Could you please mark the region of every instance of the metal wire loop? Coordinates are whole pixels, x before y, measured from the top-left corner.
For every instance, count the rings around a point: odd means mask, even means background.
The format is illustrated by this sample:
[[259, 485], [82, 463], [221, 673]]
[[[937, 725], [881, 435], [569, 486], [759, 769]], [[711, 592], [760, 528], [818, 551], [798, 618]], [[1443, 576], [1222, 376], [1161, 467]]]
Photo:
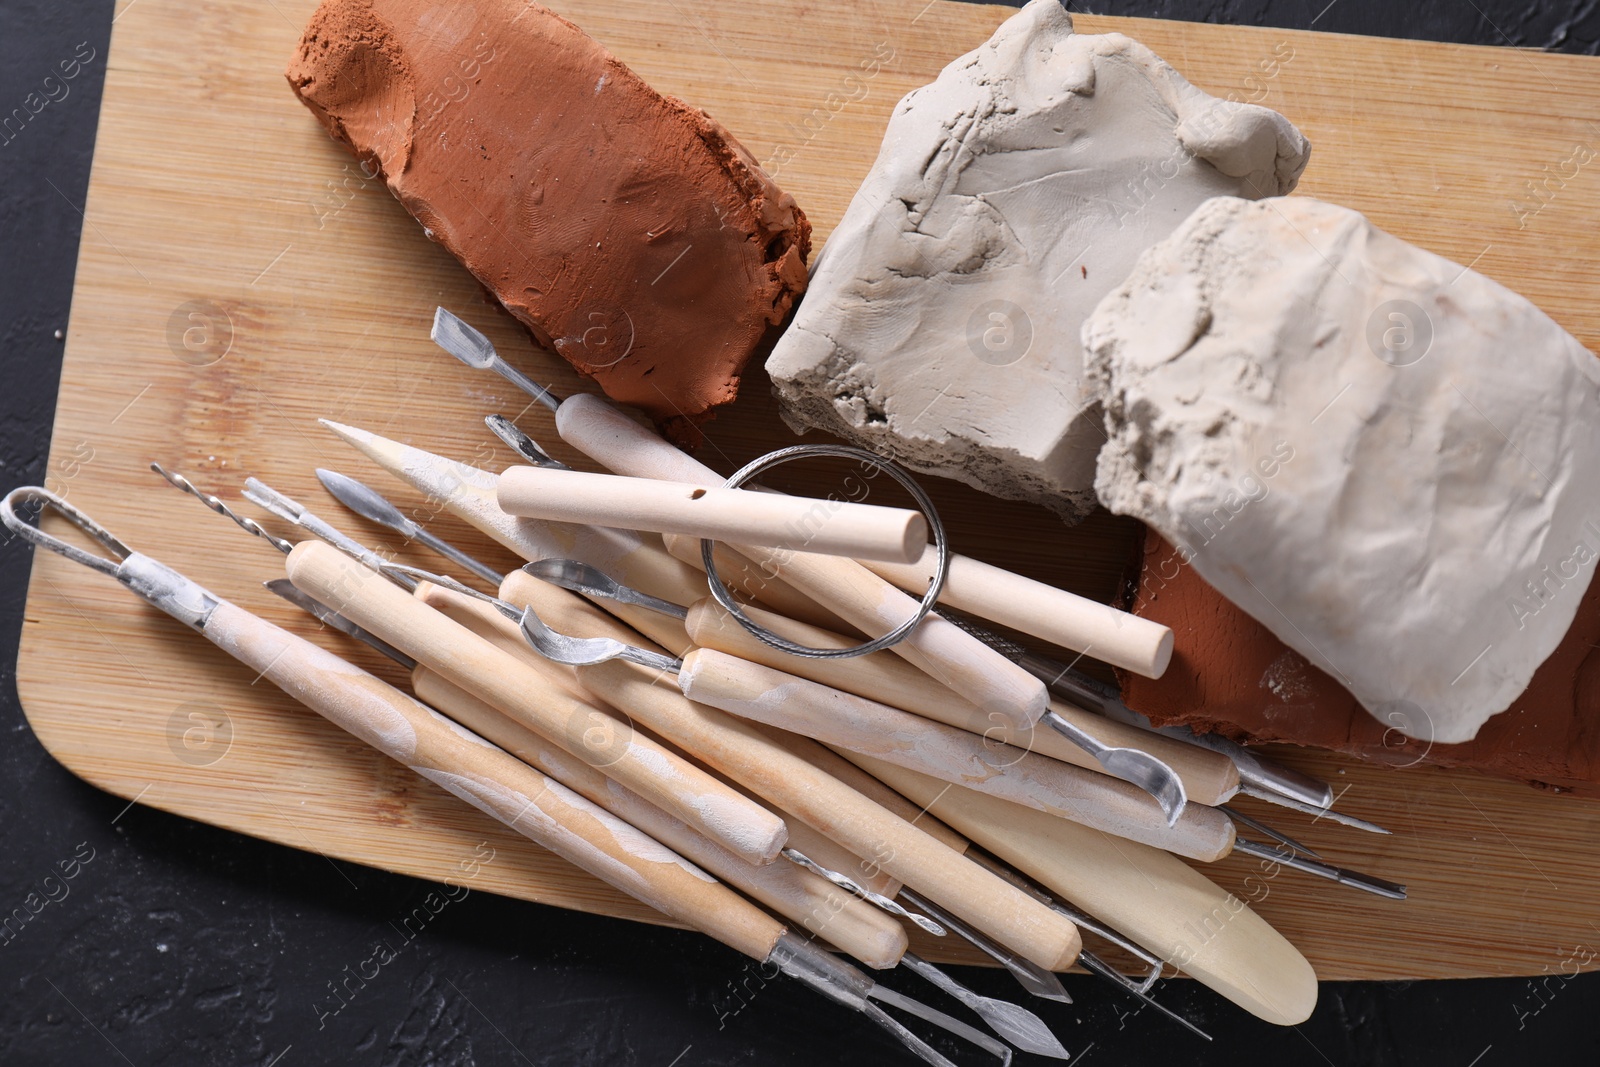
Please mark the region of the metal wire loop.
[[[0, 518], [6, 526], [29, 542], [48, 549], [92, 569], [116, 577], [121, 561], [132, 554], [132, 550], [86, 514], [49, 490], [36, 486], [23, 486], [13, 490], [0, 501]], [[53, 509], [115, 555], [114, 560], [99, 556], [44, 532], [24, 518], [18, 509], [19, 503], [36, 502], [41, 505], [38, 513], [41, 519], [45, 507]]]
[[818, 443], [791, 446], [762, 456], [736, 471], [725, 483], [728, 488], [738, 488], [756, 476], [774, 467], [802, 458], [831, 457], [858, 460], [888, 474], [908, 491], [925, 517], [933, 537], [937, 560], [933, 578], [916, 611], [910, 618], [887, 633], [858, 645], [842, 649], [819, 649], [793, 642], [760, 625], [746, 615], [717, 574], [714, 561], [714, 541], [701, 540], [702, 558], [711, 595], [747, 631], [766, 644], [789, 654], [805, 658], [832, 659], [857, 657], [888, 648], [908, 637], [934, 608], [943, 589], [948, 574], [950, 551], [944, 526], [931, 499], [923, 488], [904, 470], [893, 462], [870, 451], [853, 446]]

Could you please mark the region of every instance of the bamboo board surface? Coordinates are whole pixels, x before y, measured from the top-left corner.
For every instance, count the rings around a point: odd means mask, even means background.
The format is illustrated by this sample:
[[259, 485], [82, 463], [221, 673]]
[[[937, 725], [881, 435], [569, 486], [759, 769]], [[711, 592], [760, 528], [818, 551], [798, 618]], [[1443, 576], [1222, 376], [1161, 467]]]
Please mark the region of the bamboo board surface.
[[[427, 339], [436, 303], [467, 313], [521, 367], [569, 392], [582, 384], [503, 315], [483, 306], [476, 283], [308, 116], [281, 75], [314, 2], [123, 0], [115, 24], [47, 482], [125, 539], [244, 606], [309, 635], [317, 627], [259, 586], [281, 572], [281, 558], [144, 470], [155, 459], [232, 498], [253, 473], [374, 543], [399, 546], [338, 509], [311, 476], [322, 465], [371, 481], [408, 509], [419, 502], [315, 425], [324, 415], [493, 468], [512, 461], [479, 421], [502, 410], [567, 460], [547, 416], [501, 382], [450, 363]], [[566, 907], [647, 920], [652, 915], [318, 719], [111, 581], [48, 553], [36, 554], [18, 670], [19, 690], [35, 733], [60, 762], [95, 785], [128, 799], [328, 856]], [[1271, 105], [1295, 121], [1316, 146], [1301, 191], [1366, 211], [1378, 225], [1523, 291], [1590, 348], [1600, 347], [1600, 307], [1592, 298], [1592, 265], [1600, 259], [1600, 126], [1600, 62], [1591, 59], [1303, 33], [1081, 16], [1079, 30], [1129, 32], [1211, 93]], [[1600, 937], [1600, 805], [1460, 772], [1374, 767], [1292, 751], [1284, 760], [1335, 781], [1346, 810], [1378, 819], [1396, 833], [1382, 839], [1275, 812], [1272, 818], [1336, 861], [1410, 884], [1411, 900], [1396, 904], [1291, 874], [1245, 882], [1255, 865], [1233, 858], [1210, 870], [1276, 924], [1328, 979], [1537, 974], [1560, 970]], [[893, 102], [988, 35], [1009, 10], [933, 0], [786, 2], [750, 6], [695, 0], [554, 3], [660, 89], [707, 108], [777, 171], [825, 238], [869, 166]], [[961, 550], [1093, 596], [1111, 596], [1133, 527], [1103, 514], [1068, 532], [1040, 509], [994, 502], [958, 485], [930, 485]], [[739, 401], [712, 425], [706, 459], [725, 470], [790, 441], [757, 369]], [[498, 566], [513, 560], [447, 515], [430, 524]], [[400, 676], [376, 655], [326, 632], [315, 639], [395, 681]], [[917, 949], [934, 960], [973, 960], [927, 941]], [[486, 840], [496, 859], [470, 863]]]

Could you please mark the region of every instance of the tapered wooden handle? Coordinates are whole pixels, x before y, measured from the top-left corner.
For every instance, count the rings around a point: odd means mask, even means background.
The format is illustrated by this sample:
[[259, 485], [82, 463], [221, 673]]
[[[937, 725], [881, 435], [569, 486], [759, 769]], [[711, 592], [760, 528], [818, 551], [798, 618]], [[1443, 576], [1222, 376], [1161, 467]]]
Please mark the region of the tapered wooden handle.
[[[795, 754], [761, 727], [689, 700], [668, 680], [620, 660], [579, 668], [579, 677], [595, 696], [732, 779], [756, 795], [840, 844], [851, 854], [917, 890], [1024, 957], [1055, 970], [1075, 959], [1080, 940], [1073, 924], [964, 857], [942, 841]], [[622, 636], [615, 621], [564, 590], [546, 588], [535, 607], [550, 624], [574, 636]]]
[[661, 533], [679, 533], [722, 541], [735, 541], [790, 550], [910, 564], [920, 558], [928, 538], [927, 522], [919, 512], [841, 500], [807, 498], [555, 468], [525, 466], [508, 468], [499, 475], [497, 497], [500, 507], [510, 515]]
[[748, 719], [795, 732], [836, 747], [864, 754], [1014, 803], [1201, 861], [1216, 861], [1233, 850], [1233, 823], [1219, 810], [1191, 804], [1170, 828], [1158, 803], [1146, 793], [1118, 779], [1029, 753], [898, 709], [710, 649], [696, 649], [685, 658], [679, 685], [691, 699]]
[[625, 893], [757, 960], [765, 960], [784, 930], [783, 926], [655, 840], [505, 752], [378, 679], [317, 646], [225, 601], [208, 618], [203, 631], [214, 643], [329, 720], [506, 825]]
[[822, 878], [787, 862], [754, 866], [609, 778], [603, 772], [573, 757], [423, 666], [413, 671], [413, 686], [418, 698], [544, 774], [551, 777], [776, 912], [790, 923], [822, 938], [866, 965], [879, 969], [896, 965], [908, 947], [905, 929], [890, 915], [841, 891]]
[[[688, 635], [697, 644], [792, 673], [1007, 744], [1091, 770], [1100, 770], [1097, 760], [1067, 738], [1044, 724], [1020, 729], [962, 699], [900, 659], [880, 653], [848, 659], [803, 659], [790, 656], [755, 638], [708, 596], [691, 607], [686, 624]], [[1106, 745], [1144, 750], [1162, 760], [1180, 776], [1189, 801], [1212, 806], [1224, 803], [1239, 791], [1238, 769], [1227, 756], [1119, 723], [1054, 700], [1052, 709]], [[744, 610], [754, 621], [795, 642], [818, 648], [843, 648], [858, 642], [853, 639], [752, 607]]]
[[480, 699], [516, 717], [522, 723], [636, 791], [754, 863], [770, 862], [782, 848], [786, 837], [782, 820], [644, 737], [636, 736], [627, 722], [552, 685], [532, 667], [411, 596], [372, 571], [323, 543], [301, 542], [287, 558], [287, 574], [296, 587], [339, 612]]
[[[969, 836], [972, 840], [1257, 1017], [1283, 1026], [1300, 1023], [1310, 1016], [1317, 999], [1317, 977], [1299, 951], [1241, 900], [1170, 854], [1015, 806], [867, 757], [855, 757], [861, 765]], [[1264, 860], [1259, 873], [1245, 878], [1245, 894], [1251, 902], [1266, 899], [1278, 870]]]

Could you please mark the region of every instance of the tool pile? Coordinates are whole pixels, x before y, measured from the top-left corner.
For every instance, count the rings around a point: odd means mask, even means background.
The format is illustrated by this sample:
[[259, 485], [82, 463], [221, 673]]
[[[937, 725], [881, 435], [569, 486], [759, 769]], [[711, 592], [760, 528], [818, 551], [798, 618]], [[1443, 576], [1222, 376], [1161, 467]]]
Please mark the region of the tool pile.
[[[874, 1019], [929, 1064], [949, 1061], [878, 1006], [896, 1006], [1009, 1062], [1010, 1048], [953, 1017], [881, 985], [842, 956], [879, 971], [902, 964], [966, 1007], [1018, 1049], [1066, 1059], [1067, 1052], [1033, 1012], [971, 991], [909, 951], [906, 926], [969, 940], [1042, 998], [1068, 1000], [1056, 973], [1077, 963], [1194, 1030], [1149, 996], [1169, 965], [1270, 1023], [1299, 1023], [1316, 1003], [1316, 976], [1297, 950], [1248, 907], [1184, 861], [1212, 862], [1234, 851], [1396, 899], [1404, 887], [1323, 863], [1306, 847], [1228, 804], [1239, 792], [1380, 834], [1382, 829], [1331, 809], [1331, 789], [1236, 747], [1142, 723], [1096, 680], [1010, 643], [950, 609], [1154, 678], [1173, 652], [1166, 628], [951, 552], [936, 514], [910, 483], [924, 513], [848, 501], [800, 499], [736, 486], [787, 454], [724, 478], [594, 396], [559, 399], [504, 364], [482, 334], [440, 308], [433, 339], [470, 366], [498, 371], [553, 410], [560, 436], [614, 475], [568, 470], [500, 415], [486, 422], [530, 464], [495, 474], [349, 426], [324, 424], [391, 474], [530, 562], [506, 576], [437, 538], [361, 481], [319, 469], [321, 484], [358, 515], [429, 547], [492, 592], [384, 557], [269, 485], [249, 478], [244, 497], [311, 536], [298, 544], [281, 538], [176, 473], [151, 464], [168, 481], [286, 554], [286, 577], [267, 586], [331, 626], [381, 649], [411, 672], [412, 697], [315, 644], [242, 610], [126, 544], [43, 488], [16, 489], [0, 505], [6, 524], [28, 539], [115, 578], [333, 722], [501, 822], [652, 907]], [[47, 508], [62, 514], [112, 555], [90, 553], [26, 521]], [[1141, 961], [1145, 974], [1125, 976], [1081, 944], [1085, 930]], [[1239, 838], [1236, 822], [1273, 840]]]

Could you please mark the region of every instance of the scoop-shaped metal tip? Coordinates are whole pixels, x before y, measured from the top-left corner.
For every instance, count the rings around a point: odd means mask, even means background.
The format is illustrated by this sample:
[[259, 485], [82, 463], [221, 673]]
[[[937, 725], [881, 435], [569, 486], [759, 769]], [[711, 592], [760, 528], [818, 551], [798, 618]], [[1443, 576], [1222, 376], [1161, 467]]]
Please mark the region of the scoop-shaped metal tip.
[[492, 414], [485, 417], [485, 424], [499, 439], [513, 449], [534, 466], [563, 470], [571, 470], [569, 466], [553, 458], [543, 451], [533, 439], [516, 427], [511, 420], [500, 414]]
[[543, 656], [556, 662], [576, 666], [592, 665], [614, 659], [622, 659], [659, 670], [676, 672], [682, 665], [680, 660], [608, 638], [579, 638], [559, 633], [546, 626], [530, 608], [524, 608], [518, 625], [526, 641]]
[[431, 339], [440, 347], [467, 365], [479, 369], [491, 369], [497, 358], [497, 353], [487, 336], [445, 308], [437, 306], [430, 334]]
[[679, 620], [687, 619], [688, 611], [681, 606], [649, 595], [622, 584], [592, 565], [573, 559], [548, 558], [524, 565], [523, 570], [531, 575], [549, 583], [587, 597], [611, 600], [646, 608]]
[[1108, 773], [1141, 788], [1155, 799], [1163, 811], [1168, 827], [1175, 825], [1186, 807], [1187, 799], [1181, 779], [1167, 764], [1150, 754], [1131, 748], [1110, 748], [1097, 755], [1098, 760]]

